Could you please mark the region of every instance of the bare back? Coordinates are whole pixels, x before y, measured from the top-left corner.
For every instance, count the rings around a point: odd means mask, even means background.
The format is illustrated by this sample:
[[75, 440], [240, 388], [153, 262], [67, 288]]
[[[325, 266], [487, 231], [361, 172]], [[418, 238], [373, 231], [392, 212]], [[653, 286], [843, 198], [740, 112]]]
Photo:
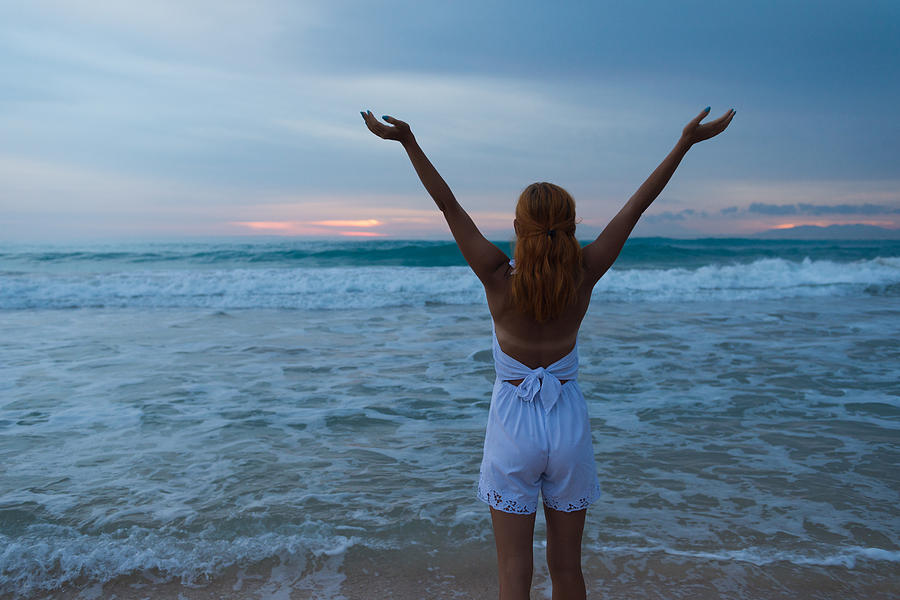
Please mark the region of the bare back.
[[485, 282], [486, 296], [499, 344], [504, 352], [530, 368], [545, 367], [565, 356], [574, 348], [580, 326], [589, 305], [592, 290], [596, 281], [585, 273], [576, 304], [565, 311], [559, 318], [541, 323], [536, 322], [533, 318], [518, 311], [512, 304], [510, 282], [512, 269], [507, 263], [495, 271], [489, 281]]

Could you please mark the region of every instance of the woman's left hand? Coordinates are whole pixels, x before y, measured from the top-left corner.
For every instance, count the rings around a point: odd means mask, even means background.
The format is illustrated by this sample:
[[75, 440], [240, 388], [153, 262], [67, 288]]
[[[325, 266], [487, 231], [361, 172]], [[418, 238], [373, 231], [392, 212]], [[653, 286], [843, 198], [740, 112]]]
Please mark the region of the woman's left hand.
[[388, 116], [381, 117], [391, 125], [386, 125], [377, 120], [371, 111], [360, 112], [369, 130], [382, 139], [395, 140], [404, 143], [415, 139], [408, 124], [398, 119]]
[[723, 132], [730, 123], [736, 112], [732, 108], [716, 120], [700, 125], [700, 121], [709, 114], [709, 106], [684, 127], [681, 138], [681, 142], [687, 147], [715, 136]]

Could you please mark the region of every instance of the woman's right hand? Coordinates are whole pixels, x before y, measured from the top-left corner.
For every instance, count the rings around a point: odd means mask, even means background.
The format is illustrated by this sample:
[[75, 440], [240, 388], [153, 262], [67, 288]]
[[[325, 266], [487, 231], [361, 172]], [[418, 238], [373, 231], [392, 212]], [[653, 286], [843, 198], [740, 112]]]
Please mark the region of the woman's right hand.
[[687, 124], [683, 130], [680, 142], [688, 147], [696, 143], [713, 137], [724, 131], [731, 121], [735, 113], [734, 109], [731, 109], [717, 119], [708, 123], [701, 125], [699, 122], [709, 114], [709, 106], [700, 113], [700, 114]]
[[394, 140], [404, 143], [415, 139], [408, 124], [404, 122], [389, 116], [381, 117], [392, 126], [386, 125], [377, 120], [371, 111], [361, 111], [361, 114], [369, 130], [374, 134], [383, 139]]

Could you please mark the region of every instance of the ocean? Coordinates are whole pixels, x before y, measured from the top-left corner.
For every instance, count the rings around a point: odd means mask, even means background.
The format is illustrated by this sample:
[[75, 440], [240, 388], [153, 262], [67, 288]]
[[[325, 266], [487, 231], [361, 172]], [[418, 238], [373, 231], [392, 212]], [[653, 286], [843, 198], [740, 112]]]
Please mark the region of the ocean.
[[[305, 241], [283, 240], [92, 244], [0, 244], [0, 598], [304, 598], [328, 599], [496, 597], [496, 565], [488, 508], [474, 497], [492, 383], [491, 326], [483, 291], [452, 242], [427, 241]], [[587, 512], [583, 561], [589, 596], [606, 598], [713, 599], [900, 598], [900, 242], [642, 238], [630, 240], [612, 270], [599, 282], [580, 334], [580, 384], [587, 398], [602, 496]], [[539, 511], [535, 535], [534, 598], [549, 598], [550, 585], [544, 558], [545, 521]]]

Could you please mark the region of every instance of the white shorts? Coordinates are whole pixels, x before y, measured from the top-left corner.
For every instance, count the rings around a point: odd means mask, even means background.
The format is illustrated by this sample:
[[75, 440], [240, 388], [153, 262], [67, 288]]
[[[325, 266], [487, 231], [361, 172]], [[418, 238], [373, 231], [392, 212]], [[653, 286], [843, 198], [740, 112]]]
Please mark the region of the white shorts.
[[538, 394], [532, 401], [525, 401], [516, 396], [517, 386], [498, 379], [494, 385], [485, 437], [483, 458], [478, 487], [478, 498], [494, 508], [509, 513], [530, 514], [536, 512], [539, 493], [545, 506], [555, 510], [569, 512], [585, 509], [601, 496], [594, 457], [586, 401], [575, 379], [562, 384], [560, 398], [547, 414]]

